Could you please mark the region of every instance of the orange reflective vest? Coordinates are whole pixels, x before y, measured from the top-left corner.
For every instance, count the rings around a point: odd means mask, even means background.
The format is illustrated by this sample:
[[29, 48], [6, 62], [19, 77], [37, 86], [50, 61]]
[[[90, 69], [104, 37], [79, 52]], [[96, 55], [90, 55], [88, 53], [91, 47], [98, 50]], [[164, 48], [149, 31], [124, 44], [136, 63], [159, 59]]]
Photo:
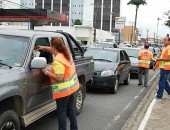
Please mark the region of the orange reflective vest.
[[149, 68], [150, 64], [150, 62], [152, 59], [152, 52], [147, 49], [144, 49], [140, 51], [139, 54], [140, 59], [139, 60], [138, 66], [141, 67], [145, 68]]
[[[162, 53], [161, 58], [165, 59], [169, 59], [170, 53], [170, 45], [168, 45]], [[170, 61], [162, 61], [164, 62], [163, 69], [166, 70], [170, 70]]]
[[[75, 92], [79, 89], [79, 83], [78, 78], [76, 72], [75, 66], [73, 60], [70, 61], [70, 62], [65, 58], [63, 54], [59, 53], [55, 58], [54, 61], [58, 61], [62, 63], [65, 67], [66, 68], [65, 71], [64, 77], [62, 81], [58, 82], [55, 81], [55, 80], [51, 78], [52, 85], [51, 85], [52, 87], [53, 99], [56, 99], [68, 96], [74, 93]], [[53, 66], [53, 64], [50, 71], [53, 73], [54, 73]]]

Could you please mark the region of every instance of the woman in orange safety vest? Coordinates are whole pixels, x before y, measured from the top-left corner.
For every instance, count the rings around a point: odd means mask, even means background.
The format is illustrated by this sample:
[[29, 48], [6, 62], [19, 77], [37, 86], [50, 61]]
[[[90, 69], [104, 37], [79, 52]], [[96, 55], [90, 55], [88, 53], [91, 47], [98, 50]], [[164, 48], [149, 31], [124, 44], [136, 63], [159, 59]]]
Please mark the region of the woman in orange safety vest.
[[70, 129], [73, 130], [78, 130], [76, 115], [75, 107], [74, 102], [74, 94], [79, 88], [79, 84], [78, 80], [74, 63], [70, 55], [69, 51], [64, 44], [62, 39], [60, 37], [56, 37], [51, 39], [51, 47], [40, 46], [36, 47], [36, 50], [44, 50], [54, 54], [55, 56], [50, 71], [46, 68], [42, 70], [43, 73], [49, 77], [50, 77], [52, 85], [51, 84], [52, 87], [53, 99], [55, 99], [57, 103], [58, 120], [59, 124], [59, 130], [66, 130], [67, 128], [67, 115], [69, 116], [70, 124], [71, 122]]

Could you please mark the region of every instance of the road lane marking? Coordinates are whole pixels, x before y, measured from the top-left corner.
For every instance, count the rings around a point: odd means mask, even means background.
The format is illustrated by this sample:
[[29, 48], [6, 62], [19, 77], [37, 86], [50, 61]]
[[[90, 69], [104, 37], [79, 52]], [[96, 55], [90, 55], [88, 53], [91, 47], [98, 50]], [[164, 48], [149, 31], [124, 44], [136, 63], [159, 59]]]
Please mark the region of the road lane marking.
[[154, 106], [156, 102], [156, 99], [153, 99], [145, 115], [145, 116], [142, 121], [138, 129], [139, 130], [144, 130], [145, 127], [147, 122], [148, 122], [150, 116]]
[[108, 124], [104, 129], [104, 130], [108, 130], [111, 126], [112, 127], [113, 124], [120, 118], [124, 111], [125, 112], [131, 105], [139, 96], [143, 91], [145, 88], [142, 88], [138, 94], [139, 95], [134, 96], [134, 97], [125, 107], [115, 118], [111, 121], [112, 122]]
[[[138, 129], [139, 130], [144, 130], [145, 127], [148, 121], [154, 106], [156, 102], [156, 99], [153, 99], [148, 109], [147, 110], [147, 111]], [[153, 75], [153, 77], [150, 81], [150, 82], [156, 77], [159, 72], [159, 70], [154, 77]], [[155, 96], [156, 96], [156, 95], [155, 94]]]
[[[108, 124], [104, 129], [105, 130], [109, 130], [110, 126], [111, 128], [115, 122], [120, 118], [123, 113], [124, 112], [130, 107], [130, 106], [139, 96], [146, 88], [144, 86], [136, 96], [134, 96], [134, 97], [125, 107], [123, 110], [123, 111], [122, 111], [111, 121], [112, 122]], [[150, 79], [148, 83], [149, 85], [151, 81], [156, 77], [159, 72], [159, 71], [155, 74], [156, 75], [152, 77], [151, 80]]]

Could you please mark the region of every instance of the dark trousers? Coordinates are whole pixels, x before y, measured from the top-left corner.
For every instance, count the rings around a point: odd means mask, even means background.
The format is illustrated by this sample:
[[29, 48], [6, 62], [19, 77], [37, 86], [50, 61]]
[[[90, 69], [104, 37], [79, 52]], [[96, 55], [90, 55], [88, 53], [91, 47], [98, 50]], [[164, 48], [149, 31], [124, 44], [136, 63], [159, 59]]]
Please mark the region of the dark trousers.
[[170, 93], [170, 87], [168, 83], [167, 79], [169, 75], [170, 70], [169, 72], [169, 70], [165, 70], [161, 68], [160, 67], [160, 72], [159, 87], [157, 93], [157, 98], [162, 98], [164, 90], [164, 88], [169, 95]]
[[56, 100], [57, 104], [58, 120], [59, 126], [58, 130], [66, 130], [67, 128], [67, 115], [68, 115], [70, 122], [70, 130], [78, 130], [76, 115], [75, 107], [74, 102], [74, 94], [71, 95], [66, 97], [60, 98]]
[[147, 68], [139, 67], [138, 80], [139, 78], [139, 84], [143, 84], [143, 74], [144, 76], [144, 86], [147, 86], [148, 84], [148, 79], [149, 69]]

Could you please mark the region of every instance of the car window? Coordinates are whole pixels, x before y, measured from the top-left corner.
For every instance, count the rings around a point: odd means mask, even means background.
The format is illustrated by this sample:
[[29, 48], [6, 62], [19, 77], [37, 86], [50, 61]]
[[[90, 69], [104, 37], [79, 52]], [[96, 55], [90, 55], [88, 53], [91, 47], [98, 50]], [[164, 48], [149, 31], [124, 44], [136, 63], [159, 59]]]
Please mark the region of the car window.
[[122, 51], [120, 51], [120, 61], [124, 61], [124, 56]]
[[[42, 50], [42, 51], [37, 52], [33, 51], [33, 56], [36, 57], [34, 56], [41, 57], [45, 57], [47, 61], [47, 64], [51, 64], [53, 60], [52, 55], [51, 53], [47, 52]], [[40, 45], [41, 46], [50, 46], [50, 43], [48, 38], [40, 38], [36, 40], [35, 45], [36, 46]], [[38, 54], [38, 55], [35, 54], [39, 53]]]
[[129, 57], [125, 51], [123, 51], [125, 60], [130, 61]]
[[133, 57], [138, 58], [138, 55], [140, 50], [134, 49], [128, 49], [126, 48], [125, 50], [128, 56], [129, 57]]
[[114, 51], [106, 50], [90, 49], [89, 49], [85, 52], [84, 56], [93, 56], [93, 59], [96, 60], [103, 60], [104, 61], [105, 60], [110, 61], [116, 63], [118, 60], [118, 52]]
[[0, 61], [2, 61], [2, 62], [7, 64], [11, 66], [22, 66], [23, 63], [25, 58], [25, 55], [27, 51], [29, 43], [29, 38], [27, 37], [12, 36], [0, 35]]

